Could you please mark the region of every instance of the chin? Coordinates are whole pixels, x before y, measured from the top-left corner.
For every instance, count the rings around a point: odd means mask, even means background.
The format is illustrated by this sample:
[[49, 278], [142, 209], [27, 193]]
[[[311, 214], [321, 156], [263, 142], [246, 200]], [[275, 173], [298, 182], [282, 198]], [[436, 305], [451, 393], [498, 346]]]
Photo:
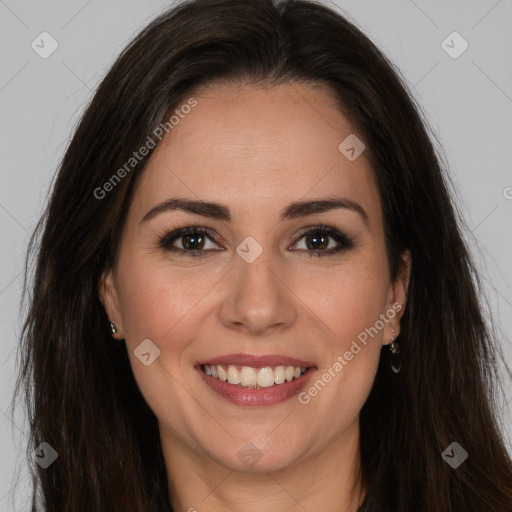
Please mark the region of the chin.
[[286, 446], [282, 439], [276, 439], [273, 443], [268, 443], [247, 440], [247, 436], [245, 439], [239, 442], [234, 442], [222, 453], [211, 453], [212, 458], [217, 461], [220, 465], [224, 466], [231, 470], [244, 473], [266, 473], [284, 470], [293, 465], [298, 463], [302, 457], [298, 446]]

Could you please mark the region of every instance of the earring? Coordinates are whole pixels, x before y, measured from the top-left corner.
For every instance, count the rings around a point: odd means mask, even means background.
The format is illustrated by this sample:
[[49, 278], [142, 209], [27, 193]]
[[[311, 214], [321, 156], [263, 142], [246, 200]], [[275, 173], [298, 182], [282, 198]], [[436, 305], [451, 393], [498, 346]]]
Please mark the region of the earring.
[[400, 353], [400, 349], [399, 345], [395, 340], [395, 332], [392, 328], [392, 342], [390, 345], [390, 351], [392, 355], [390, 357], [390, 364], [391, 368], [394, 373], [399, 373], [401, 369], [401, 364], [400, 357], [397, 355]]
[[114, 335], [117, 331], [117, 330], [114, 324], [111, 321], [110, 326], [110, 330], [112, 335]]

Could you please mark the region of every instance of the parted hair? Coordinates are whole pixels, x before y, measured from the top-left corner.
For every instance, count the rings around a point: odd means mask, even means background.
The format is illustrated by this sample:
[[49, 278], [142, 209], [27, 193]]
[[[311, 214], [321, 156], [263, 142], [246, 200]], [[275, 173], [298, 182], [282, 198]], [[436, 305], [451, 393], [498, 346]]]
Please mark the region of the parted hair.
[[[349, 17], [319, 2], [303, 0], [188, 0], [163, 12], [130, 41], [102, 80], [82, 116], [58, 168], [44, 212], [28, 246], [23, 297], [27, 305], [20, 345], [21, 364], [14, 402], [22, 393], [31, 431], [27, 450], [33, 486], [32, 512], [172, 512], [156, 418], [135, 382], [124, 343], [112, 340], [97, 288], [103, 271], [115, 266], [120, 237], [135, 187], [152, 150], [101, 199], [95, 191], [108, 181], [198, 87], [222, 82], [271, 85], [286, 83], [322, 84], [330, 87], [341, 112], [360, 132], [381, 198], [388, 264], [393, 280], [401, 269], [401, 252], [410, 249], [412, 262], [407, 301], [399, 337], [403, 369], [397, 374], [389, 369], [389, 351], [383, 348], [374, 385], [360, 413], [361, 471], [368, 492], [359, 512], [510, 512], [512, 508], [512, 463], [498, 422], [500, 340], [484, 308], [481, 282], [465, 237], [465, 225], [455, 201], [450, 179], [423, 116], [400, 73]], [[44, 440], [58, 452], [58, 459], [45, 470], [33, 462], [31, 452]], [[441, 454], [455, 440], [470, 454], [456, 470], [444, 461]]]

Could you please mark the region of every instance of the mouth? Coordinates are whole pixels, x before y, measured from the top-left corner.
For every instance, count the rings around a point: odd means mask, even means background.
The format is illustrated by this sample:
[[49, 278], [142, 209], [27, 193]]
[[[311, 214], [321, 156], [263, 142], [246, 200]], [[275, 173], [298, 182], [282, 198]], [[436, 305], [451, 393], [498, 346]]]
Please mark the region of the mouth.
[[277, 404], [294, 397], [305, 387], [310, 377], [318, 368], [311, 363], [283, 356], [254, 356], [239, 354], [237, 355], [227, 356], [197, 363], [195, 368], [209, 388], [222, 398], [237, 405], [248, 406], [264, 406]]
[[302, 367], [279, 365], [275, 367], [268, 366], [259, 368], [248, 366], [222, 365], [212, 365], [204, 364], [199, 366], [206, 375], [223, 382], [227, 382], [232, 385], [242, 388], [243, 387], [255, 389], [269, 388], [299, 379], [305, 374], [308, 368]]

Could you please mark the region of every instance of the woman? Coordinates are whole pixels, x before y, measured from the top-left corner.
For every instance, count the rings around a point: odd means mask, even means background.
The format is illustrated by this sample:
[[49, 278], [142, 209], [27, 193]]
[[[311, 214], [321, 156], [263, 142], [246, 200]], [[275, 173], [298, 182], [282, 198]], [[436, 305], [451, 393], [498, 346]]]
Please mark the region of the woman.
[[122, 53], [97, 90], [78, 127], [61, 164], [49, 204], [30, 245], [38, 251], [30, 307], [23, 334], [21, 383], [26, 384], [33, 448], [44, 460], [51, 446], [59, 456], [47, 467], [35, 466], [34, 482], [45, 502], [39, 510], [79, 511], [304, 510], [385, 512], [512, 510], [512, 463], [498, 428], [493, 393], [499, 347], [486, 323], [478, 299], [477, 277], [461, 234], [461, 225], [435, 152], [411, 98], [390, 63], [365, 35], [340, 15], [319, 4], [306, 1], [195, 0], [183, 3], [155, 19]]

